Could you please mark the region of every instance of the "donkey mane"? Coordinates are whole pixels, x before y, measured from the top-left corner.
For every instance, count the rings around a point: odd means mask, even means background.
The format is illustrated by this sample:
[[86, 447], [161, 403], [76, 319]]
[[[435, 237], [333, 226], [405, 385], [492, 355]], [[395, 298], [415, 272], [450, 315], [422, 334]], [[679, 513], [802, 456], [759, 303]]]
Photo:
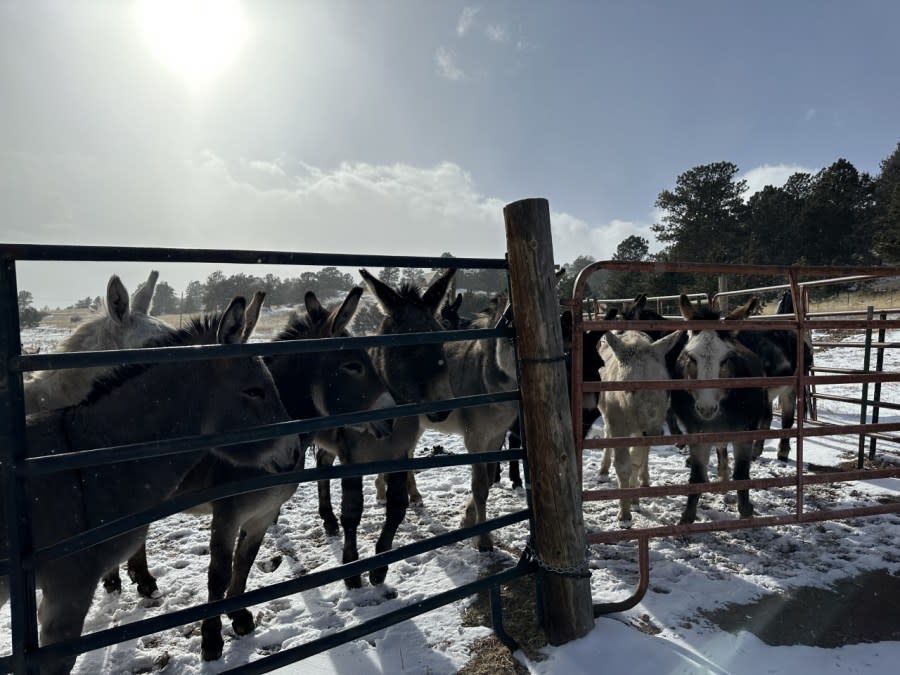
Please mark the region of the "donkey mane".
[[[185, 328], [171, 330], [169, 334], [150, 339], [141, 346], [144, 348], [150, 348], [210, 344], [216, 341], [217, 332], [223, 313], [217, 312], [191, 318]], [[91, 389], [82, 400], [81, 405], [90, 405], [119, 388], [126, 382], [154, 367], [157, 363], [136, 363], [115, 367], [110, 371], [94, 380]]]

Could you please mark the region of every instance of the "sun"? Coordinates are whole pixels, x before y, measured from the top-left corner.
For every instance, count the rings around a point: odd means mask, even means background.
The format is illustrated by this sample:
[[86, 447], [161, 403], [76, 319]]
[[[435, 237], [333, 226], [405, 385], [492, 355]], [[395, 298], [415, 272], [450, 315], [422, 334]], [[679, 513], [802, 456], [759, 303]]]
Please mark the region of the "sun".
[[141, 31], [153, 54], [158, 60], [194, 86], [202, 86], [210, 82], [226, 70], [235, 60], [248, 36], [248, 25], [242, 8], [237, 0], [139, 0], [136, 4], [136, 18]]

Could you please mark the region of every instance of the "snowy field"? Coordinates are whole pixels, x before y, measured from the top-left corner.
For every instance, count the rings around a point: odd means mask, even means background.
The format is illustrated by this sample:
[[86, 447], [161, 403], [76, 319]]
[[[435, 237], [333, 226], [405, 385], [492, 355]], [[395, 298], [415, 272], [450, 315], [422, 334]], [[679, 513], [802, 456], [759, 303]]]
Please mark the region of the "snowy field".
[[[652, 540], [651, 545], [651, 585], [645, 599], [633, 610], [598, 620], [590, 636], [562, 647], [545, 649], [546, 660], [532, 662], [519, 653], [519, 658], [532, 673], [597, 673], [636, 673], [894, 673], [900, 660], [900, 643], [859, 644], [833, 649], [799, 646], [772, 648], [747, 632], [727, 634], [697, 613], [799, 587], [824, 586], [871, 569], [900, 574], [900, 514], [847, 521]], [[237, 638], [226, 621], [223, 660], [205, 665], [199, 657], [199, 624], [193, 624], [81, 656], [75, 673], [215, 673], [331, 633], [470, 581], [499, 564], [513, 565], [527, 537], [527, 525], [521, 524], [496, 532], [497, 551], [483, 555], [463, 543], [393, 564], [387, 579], [397, 598], [387, 599], [370, 585], [349, 592], [341, 582], [251, 608], [259, 625], [252, 636]], [[292, 673], [454, 673], [468, 661], [471, 643], [491, 633], [488, 628], [464, 626], [460, 618], [469, 600], [442, 608], [287, 668]], [[129, 585], [120, 596], [109, 596], [99, 587], [84, 630], [94, 631], [198, 604], [205, 600], [209, 520], [180, 514], [151, 526], [147, 549], [151, 570], [158, 579], [162, 597], [154, 601], [141, 600]], [[252, 589], [339, 564], [342, 539], [326, 537], [317, 516], [314, 485], [303, 485], [283, 509], [281, 517], [264, 541], [258, 561], [282, 558], [280, 566], [254, 568], [247, 587]], [[426, 503], [410, 510], [394, 541], [397, 546], [456, 528], [469, 490], [469, 469], [461, 467], [421, 472], [417, 479]], [[637, 544], [591, 547], [592, 589], [595, 602], [624, 599], [637, 584]], [[810, 487], [806, 509], [851, 507], [900, 498], [900, 479]], [[805, 460], [832, 467], [855, 457], [857, 440], [854, 436], [806, 440]], [[651, 484], [685, 483], [688, 475], [683, 453], [673, 446], [654, 447], [650, 462]], [[685, 497], [644, 499], [635, 514], [635, 527], [676, 523]], [[375, 501], [374, 480], [365, 480], [365, 511], [359, 534], [361, 556], [372, 554], [384, 510]], [[758, 515], [784, 515], [794, 511], [793, 489], [751, 493]], [[504, 481], [491, 492], [488, 504], [491, 518], [525, 507], [524, 492], [512, 489], [504, 473]], [[700, 521], [736, 518], [734, 495], [705, 495], [701, 498]], [[777, 441], [768, 441], [765, 454], [750, 470], [753, 477], [789, 475], [796, 466], [775, 460]], [[587, 526], [593, 530], [615, 527], [616, 502], [593, 502], [585, 506]], [[816, 355], [818, 365], [860, 367], [862, 350], [834, 349]], [[429, 432], [422, 437], [417, 454], [427, 455], [436, 444], [453, 453], [465, 452], [459, 440]], [[853, 422], [858, 413], [849, 405], [821, 401], [820, 416]], [[62, 336], [34, 330], [23, 333], [24, 345], [49, 351]], [[586, 487], [598, 486], [600, 451], [587, 451], [584, 470]], [[9, 653], [9, 612], [5, 607], [0, 614], [0, 652]], [[900, 402], [898, 385], [885, 385], [882, 400]], [[898, 372], [898, 357], [889, 352], [885, 369]], [[883, 410], [880, 421], [896, 421], [897, 413]], [[859, 385], [841, 387], [843, 394], [858, 395]], [[335, 505], [339, 502], [339, 486], [334, 486]]]

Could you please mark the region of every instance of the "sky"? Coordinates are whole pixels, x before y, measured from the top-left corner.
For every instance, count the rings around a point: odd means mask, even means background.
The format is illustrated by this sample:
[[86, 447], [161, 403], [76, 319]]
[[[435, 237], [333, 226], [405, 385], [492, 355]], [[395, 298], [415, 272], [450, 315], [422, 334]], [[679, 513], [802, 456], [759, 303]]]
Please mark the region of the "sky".
[[[557, 263], [582, 255], [608, 259], [622, 239], [634, 233], [652, 240], [656, 196], [696, 165], [726, 160], [736, 164], [753, 189], [782, 182], [794, 171], [816, 171], [843, 157], [872, 174], [900, 139], [900, 72], [896, 67], [895, 29], [900, 22], [900, 5], [888, 2], [545, 2], [418, 2], [362, 3], [345, 0], [141, 2], [0, 1], [0, 242], [224, 247], [355, 253], [504, 255], [502, 207], [520, 198], [549, 198]], [[147, 276], [148, 264], [20, 264], [19, 287], [33, 292], [37, 306], [67, 304], [78, 297], [103, 295], [109, 273], [119, 272], [130, 289]], [[177, 289], [219, 267], [162, 265], [160, 275]]]

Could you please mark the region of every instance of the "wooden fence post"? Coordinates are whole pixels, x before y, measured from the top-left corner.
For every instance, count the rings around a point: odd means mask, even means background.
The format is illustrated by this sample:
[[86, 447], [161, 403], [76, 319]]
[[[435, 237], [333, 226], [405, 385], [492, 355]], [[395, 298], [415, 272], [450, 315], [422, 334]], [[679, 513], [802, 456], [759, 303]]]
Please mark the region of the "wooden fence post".
[[582, 490], [577, 469], [557, 296], [548, 201], [544, 199], [528, 199], [509, 204], [504, 209], [513, 311], [520, 362], [520, 380], [535, 526], [534, 546], [543, 576], [541, 586], [543, 614], [540, 620], [551, 644], [558, 645], [585, 635], [593, 627], [593, 614], [582, 505]]

